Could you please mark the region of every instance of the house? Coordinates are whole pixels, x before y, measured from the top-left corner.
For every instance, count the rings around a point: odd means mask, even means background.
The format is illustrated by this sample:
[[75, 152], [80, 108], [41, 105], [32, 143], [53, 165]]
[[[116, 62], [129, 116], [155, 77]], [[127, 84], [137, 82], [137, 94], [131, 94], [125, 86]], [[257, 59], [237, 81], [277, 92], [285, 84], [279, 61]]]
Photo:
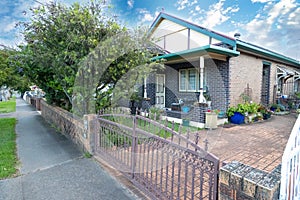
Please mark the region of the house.
[[143, 97], [150, 99], [150, 104], [163, 108], [175, 108], [180, 102], [195, 108], [195, 112], [202, 113], [200, 117], [196, 114], [192, 114], [191, 120], [201, 124], [205, 123], [203, 113], [207, 108], [201, 106], [201, 103], [206, 103], [209, 94], [212, 109], [218, 109], [225, 112], [229, 106], [235, 105], [241, 102], [245, 96], [254, 102], [269, 105], [282, 95], [289, 95], [296, 91], [300, 91], [299, 83], [300, 75], [300, 65], [299, 61], [293, 59], [256, 45], [241, 40], [237, 37], [230, 37], [202, 27], [190, 22], [162, 12], [160, 13], [151, 26], [149, 31], [150, 37], [154, 39], [155, 43], [164, 53], [153, 58], [153, 60], [164, 60], [165, 69], [158, 72], [154, 75], [149, 76], [145, 81]]

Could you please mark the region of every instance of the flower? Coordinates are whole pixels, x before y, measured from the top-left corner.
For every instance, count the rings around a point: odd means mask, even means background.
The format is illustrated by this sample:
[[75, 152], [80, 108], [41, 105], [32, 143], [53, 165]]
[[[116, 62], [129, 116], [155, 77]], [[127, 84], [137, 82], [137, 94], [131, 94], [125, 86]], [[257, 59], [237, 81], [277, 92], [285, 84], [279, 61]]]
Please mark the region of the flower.
[[216, 112], [214, 113], [219, 114], [221, 112], [220, 109], [214, 109], [213, 112]]
[[218, 115], [221, 111], [219, 110], [221, 109], [212, 109], [214, 110], [208, 109], [207, 112], [212, 112]]

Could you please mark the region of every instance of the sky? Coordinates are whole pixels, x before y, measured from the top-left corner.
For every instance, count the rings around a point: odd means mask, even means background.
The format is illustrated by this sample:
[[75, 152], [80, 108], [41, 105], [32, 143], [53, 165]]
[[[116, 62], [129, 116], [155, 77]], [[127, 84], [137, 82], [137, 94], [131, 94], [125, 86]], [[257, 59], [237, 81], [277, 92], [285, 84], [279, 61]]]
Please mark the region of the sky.
[[[241, 34], [240, 39], [263, 47], [295, 59], [300, 60], [300, 0], [165, 0], [105, 0], [108, 4], [112, 5], [112, 12], [122, 24], [128, 27], [135, 27], [139, 25], [150, 26], [158, 14], [162, 11], [197, 24], [201, 26], [232, 37], [236, 32]], [[37, 6], [41, 3], [46, 3], [48, 0], [0, 0], [0, 45], [14, 47], [22, 41], [22, 36], [14, 26], [19, 21], [29, 20], [26, 14], [31, 6]], [[77, 2], [83, 3], [89, 0], [57, 0], [68, 5]]]

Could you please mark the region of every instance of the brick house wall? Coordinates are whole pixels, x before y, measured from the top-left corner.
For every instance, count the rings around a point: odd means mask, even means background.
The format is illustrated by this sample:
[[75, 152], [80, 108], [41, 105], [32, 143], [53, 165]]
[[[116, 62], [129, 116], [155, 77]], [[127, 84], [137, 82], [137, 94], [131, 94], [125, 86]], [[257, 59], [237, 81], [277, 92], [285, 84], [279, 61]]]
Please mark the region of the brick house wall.
[[150, 97], [150, 103], [151, 105], [155, 105], [156, 97], [156, 85], [155, 87], [156, 79], [156, 74], [150, 74], [152, 75], [148, 76], [147, 81], [147, 95], [149, 99]]
[[230, 102], [229, 102], [231, 106], [237, 105], [238, 103], [242, 103], [242, 100], [240, 96], [244, 91], [248, 84], [252, 91], [252, 98], [253, 102], [260, 103], [261, 97], [262, 76], [262, 72], [263, 66], [262, 60], [250, 55], [240, 53], [240, 56], [230, 58], [229, 63], [229, 92]]
[[260, 57], [258, 57], [241, 52], [240, 56], [230, 58], [229, 63], [229, 96], [230, 102], [228, 103], [232, 106], [236, 105], [242, 102], [242, 100], [240, 96], [244, 91], [248, 84], [252, 91], [252, 100], [257, 103], [261, 103], [262, 78], [263, 68], [263, 62], [267, 62], [270, 63], [270, 71], [269, 104], [273, 103], [274, 95], [276, 96], [276, 77], [277, 67], [279, 66], [288, 68], [293, 69], [293, 67], [273, 61]]
[[207, 83], [209, 91], [212, 101], [212, 109], [220, 109], [220, 110], [225, 112], [227, 110], [229, 102], [229, 63], [224, 61], [214, 60], [208, 60], [205, 62], [207, 74], [208, 80], [207, 78]]

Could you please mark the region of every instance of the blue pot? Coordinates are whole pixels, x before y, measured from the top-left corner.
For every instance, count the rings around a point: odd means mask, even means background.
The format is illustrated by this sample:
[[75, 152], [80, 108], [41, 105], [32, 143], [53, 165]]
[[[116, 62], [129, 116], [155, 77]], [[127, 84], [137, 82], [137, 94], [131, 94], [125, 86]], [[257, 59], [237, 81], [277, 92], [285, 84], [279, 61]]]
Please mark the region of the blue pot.
[[182, 112], [187, 113], [191, 110], [190, 109], [188, 106], [183, 106], [182, 108]]
[[244, 123], [245, 117], [245, 116], [238, 112], [235, 112], [233, 116], [230, 117], [230, 122], [234, 124], [240, 124]]

